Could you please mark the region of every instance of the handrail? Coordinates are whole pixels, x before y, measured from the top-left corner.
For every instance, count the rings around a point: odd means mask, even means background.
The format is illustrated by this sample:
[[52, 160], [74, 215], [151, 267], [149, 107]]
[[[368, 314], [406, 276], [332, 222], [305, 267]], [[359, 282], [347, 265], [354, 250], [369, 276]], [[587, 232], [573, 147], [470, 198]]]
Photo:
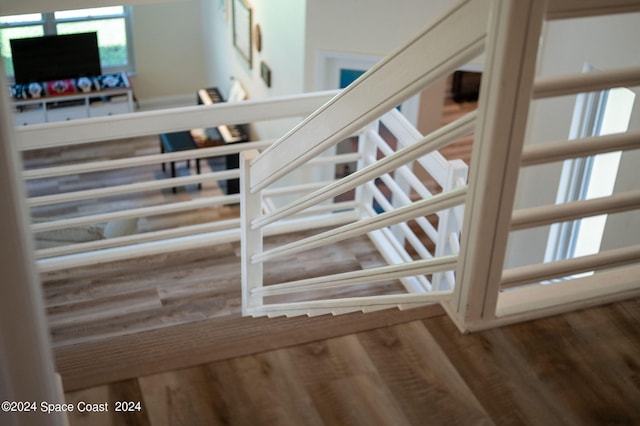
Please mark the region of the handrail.
[[640, 67], [628, 67], [628, 68], [609, 70], [600, 70], [584, 73], [578, 73], [556, 76], [539, 77], [535, 80], [533, 90], [533, 99], [539, 99], [607, 89], [615, 87], [634, 86], [640, 85]]
[[520, 230], [565, 221], [603, 214], [609, 214], [622, 212], [636, 209], [640, 209], [640, 190], [636, 190], [604, 197], [555, 205], [537, 207], [513, 211], [511, 226], [511, 230]]
[[191, 200], [156, 206], [135, 208], [126, 210], [55, 220], [46, 222], [34, 223], [31, 226], [31, 231], [35, 233], [80, 226], [87, 225], [115, 220], [166, 214], [179, 212], [220, 205], [236, 203], [239, 202], [239, 195], [223, 195]]
[[233, 154], [243, 150], [255, 149], [260, 150], [264, 149], [274, 142], [274, 140], [264, 140], [237, 144], [205, 148], [200, 148], [196, 150], [180, 151], [117, 159], [96, 161], [67, 165], [24, 170], [22, 174], [23, 179], [30, 180], [48, 178], [74, 174], [79, 174], [113, 170], [157, 164], [190, 159], [200, 159]]
[[[253, 162], [250, 185], [252, 192], [263, 189], [289, 172], [337, 143], [410, 97], [422, 88], [436, 81], [452, 70], [467, 63], [482, 52], [487, 30], [488, 2], [484, 0], [467, 0], [458, 4], [446, 15], [418, 36], [392, 53], [329, 102], [319, 109], [275, 143]], [[465, 28], [465, 36], [460, 38], [458, 28]]]
[[[367, 235], [373, 243], [380, 248], [381, 244], [390, 246], [391, 250], [381, 251], [388, 265], [393, 265], [413, 262], [413, 258], [404, 248], [401, 242], [395, 237], [390, 228], [384, 228], [370, 233]], [[403, 286], [408, 293], [426, 293], [430, 292], [434, 289], [428, 279], [424, 276], [418, 275], [419, 276], [405, 277], [400, 280]], [[376, 213], [373, 210], [372, 206], [366, 206], [365, 211], [372, 215]], [[430, 259], [434, 257], [429, 255], [423, 259]]]
[[59, 194], [33, 197], [27, 200], [27, 204], [31, 207], [41, 206], [59, 203], [104, 197], [116, 195], [168, 188], [202, 182], [230, 179], [239, 177], [239, 170], [232, 170], [216, 172], [203, 173], [196, 175], [172, 178], [155, 181], [148, 181], [114, 186], [102, 188], [76, 191]]
[[457, 255], [445, 256], [435, 259], [426, 259], [407, 264], [395, 265], [391, 265], [363, 270], [336, 274], [270, 285], [253, 289], [251, 294], [263, 296], [270, 296], [288, 294], [309, 290], [310, 291], [324, 289], [345, 287], [369, 282], [373, 279], [380, 281], [390, 279], [395, 279], [402, 277], [430, 274], [449, 270], [455, 267], [457, 260]]
[[522, 167], [559, 161], [578, 157], [594, 155], [600, 153], [613, 152], [621, 150], [628, 150], [640, 148], [640, 131], [632, 131], [632, 132], [582, 138], [566, 141], [556, 141], [537, 144], [524, 145], [521, 161]]
[[508, 288], [522, 285], [591, 271], [603, 268], [609, 268], [627, 265], [633, 263], [640, 262], [640, 245], [639, 245], [604, 251], [596, 254], [561, 260], [549, 263], [530, 265], [504, 270], [500, 284], [501, 288]]
[[36, 258], [40, 259], [60, 257], [75, 254], [121, 247], [130, 244], [140, 244], [154, 242], [171, 239], [182, 238], [206, 233], [211, 234], [215, 232], [237, 230], [240, 224], [239, 219], [228, 219], [219, 221], [183, 226], [175, 228], [152, 231], [139, 234], [129, 235], [112, 238], [42, 249], [36, 250]]

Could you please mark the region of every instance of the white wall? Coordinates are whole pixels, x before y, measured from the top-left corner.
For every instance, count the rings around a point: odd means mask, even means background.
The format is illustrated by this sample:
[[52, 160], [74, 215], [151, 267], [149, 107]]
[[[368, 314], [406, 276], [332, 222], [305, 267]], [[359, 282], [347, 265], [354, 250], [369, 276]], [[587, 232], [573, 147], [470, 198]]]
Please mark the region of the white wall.
[[[578, 19], [553, 22], [545, 30], [538, 75], [556, 75], [580, 72], [586, 62], [599, 69], [640, 65], [640, 25], [640, 14]], [[564, 139], [568, 137], [576, 96], [566, 96], [559, 98], [535, 102], [531, 112], [527, 143], [537, 143]], [[562, 163], [555, 163], [550, 165], [526, 169], [520, 174], [515, 204], [517, 209], [555, 203]], [[507, 252], [506, 267], [511, 267], [543, 261], [547, 242], [549, 227], [513, 233]], [[626, 182], [638, 181], [637, 167], [632, 164], [638, 164], [638, 153], [624, 153], [616, 186], [621, 187]], [[624, 227], [607, 225], [603, 247], [611, 246], [612, 242], [625, 235]], [[631, 127], [640, 128], [637, 97], [636, 102], [636, 112], [632, 118]], [[610, 217], [611, 225], [618, 220]], [[637, 212], [633, 223], [638, 224]], [[637, 241], [639, 232], [632, 237]]]
[[405, 42], [439, 17], [446, 11], [456, 4], [457, 0], [403, 0], [399, 1], [377, 0], [354, 0], [348, 1], [336, 0], [308, 1], [306, 20], [306, 34], [305, 49], [307, 53], [305, 60], [305, 78], [304, 85], [306, 91], [316, 90], [316, 76], [318, 52], [322, 51], [384, 56]]
[[[205, 70], [207, 86], [217, 86], [223, 93], [226, 96], [231, 85], [231, 78], [232, 74], [231, 41], [230, 19], [231, 11], [227, 9], [226, 4], [231, 0], [202, 0], [202, 32], [205, 63]], [[205, 21], [209, 25], [204, 25]]]
[[136, 74], [132, 78], [135, 94], [142, 107], [169, 106], [184, 104], [196, 104], [196, 90], [205, 86], [206, 82], [205, 53], [202, 23], [201, 0], [183, 0], [176, 2], [138, 5], [133, 7], [134, 50], [136, 63]]
[[[251, 68], [235, 48], [232, 41], [232, 0], [203, 0], [203, 12], [212, 23], [203, 28], [206, 41], [205, 49], [209, 59], [206, 65], [209, 86], [217, 86], [226, 97], [234, 79], [239, 81], [251, 99], [258, 99], [273, 96], [282, 96], [303, 92], [304, 24], [305, 2], [297, 0], [249, 0], [252, 10], [252, 25], [254, 33], [256, 24], [261, 27], [262, 39], [262, 49], [259, 53], [253, 43]], [[280, 137], [298, 121], [289, 120], [276, 123], [254, 123], [253, 130], [257, 133], [256, 137], [265, 138]], [[271, 87], [267, 87], [260, 74], [260, 65], [263, 60], [271, 70]]]
[[[31, 0], [7, 1], [0, 2], [0, 16], [9, 15], [13, 15], [31, 13], [40, 13], [64, 10], [107, 6], [122, 5], [122, 2], [117, 0], [51, 0], [44, 2], [41, 0]], [[129, 0], [128, 5], [152, 3], [159, 3], [165, 1], [183, 1], [181, 0]]]

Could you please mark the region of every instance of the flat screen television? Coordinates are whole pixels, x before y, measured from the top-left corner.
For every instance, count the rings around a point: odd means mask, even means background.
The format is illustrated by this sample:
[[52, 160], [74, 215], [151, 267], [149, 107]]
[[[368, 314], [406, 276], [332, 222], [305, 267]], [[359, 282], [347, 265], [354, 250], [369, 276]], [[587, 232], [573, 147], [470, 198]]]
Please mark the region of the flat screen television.
[[477, 101], [479, 97], [480, 87], [482, 77], [482, 73], [478, 72], [458, 71], [453, 72], [452, 87], [452, 96], [455, 102], [460, 103]]
[[96, 32], [17, 39], [10, 40], [15, 79], [16, 84], [76, 78], [87, 76], [101, 75], [101, 69]]

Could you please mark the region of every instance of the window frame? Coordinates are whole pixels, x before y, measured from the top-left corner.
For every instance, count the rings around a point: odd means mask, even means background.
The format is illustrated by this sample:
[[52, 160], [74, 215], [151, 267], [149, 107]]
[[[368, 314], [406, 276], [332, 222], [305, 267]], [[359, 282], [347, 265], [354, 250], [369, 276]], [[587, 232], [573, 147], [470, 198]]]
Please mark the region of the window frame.
[[[599, 91], [578, 94], [576, 99], [569, 138], [571, 140], [627, 132], [636, 99], [635, 93], [625, 87], [615, 87]], [[564, 160], [555, 204], [567, 203], [612, 195], [615, 189], [622, 151], [614, 151], [595, 155]], [[544, 259], [545, 263], [589, 255], [599, 252], [608, 216], [606, 213], [551, 225]], [[563, 278], [567, 279], [593, 275], [592, 271]], [[585, 73], [595, 69], [586, 63]], [[611, 117], [619, 118], [612, 122]], [[630, 96], [623, 92], [630, 92]]]
[[[127, 64], [118, 66], [102, 66], [102, 73], [105, 74], [121, 72], [125, 72], [130, 75], [135, 74], [135, 57], [133, 47], [132, 6], [122, 6], [123, 10], [121, 13], [101, 15], [76, 17], [56, 18], [55, 12], [39, 13], [41, 19], [36, 20], [13, 22], [0, 22], [0, 29], [25, 27], [37, 25], [41, 25], [43, 29], [43, 35], [57, 35], [57, 25], [63, 23], [69, 23], [99, 21], [111, 19], [123, 19], [125, 28], [127, 59]], [[14, 75], [7, 76], [10, 81], [14, 81]], [[73, 9], [76, 10], [85, 10], [83, 9]]]

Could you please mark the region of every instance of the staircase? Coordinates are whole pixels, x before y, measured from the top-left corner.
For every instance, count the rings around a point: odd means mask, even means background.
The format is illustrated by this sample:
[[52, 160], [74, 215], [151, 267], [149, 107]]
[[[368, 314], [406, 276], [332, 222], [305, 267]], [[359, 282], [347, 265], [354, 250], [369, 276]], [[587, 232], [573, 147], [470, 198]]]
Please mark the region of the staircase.
[[[640, 132], [633, 130], [616, 135], [530, 144], [525, 143], [532, 107], [537, 101], [615, 87], [632, 87], [640, 84], [640, 66], [589, 73], [537, 77], [542, 28], [552, 22], [580, 17], [640, 12], [639, 1], [464, 0], [438, 21], [384, 59], [345, 90], [225, 104], [219, 104], [20, 128], [14, 140], [22, 151], [157, 134], [188, 129], [296, 117], [307, 117], [282, 138], [168, 154], [154, 154], [23, 171], [24, 180], [154, 165], [164, 162], [241, 153], [241, 169], [119, 185], [30, 198], [27, 203], [33, 208], [74, 201], [109, 197], [241, 177], [241, 195], [216, 195], [172, 203], [138, 207], [32, 224], [33, 233], [240, 203], [242, 217], [37, 251], [39, 272], [50, 272], [92, 264], [242, 241], [242, 303], [244, 315], [261, 316], [321, 315], [441, 304], [461, 331], [476, 330], [639, 295], [640, 242], [585, 257], [504, 269], [508, 243], [514, 232], [606, 213], [637, 211], [640, 206], [638, 187], [600, 199], [514, 209], [521, 169], [617, 150], [628, 152], [640, 148]], [[485, 55], [479, 109], [425, 136], [418, 133], [394, 107], [478, 56]], [[264, 264], [366, 234], [386, 261], [386, 265], [285, 282], [265, 280]], [[438, 150], [468, 135], [475, 136], [472, 164], [445, 160]], [[322, 232], [279, 246], [265, 245], [264, 237], [318, 229]], [[375, 283], [398, 278], [403, 286], [385, 292]], [[427, 173], [437, 184], [437, 190], [430, 189], [415, 175]], [[355, 147], [351, 153], [337, 154], [336, 145], [348, 142]], [[335, 169], [347, 164], [352, 173], [337, 179]], [[569, 280], [565, 277], [592, 270], [594, 275]]]

